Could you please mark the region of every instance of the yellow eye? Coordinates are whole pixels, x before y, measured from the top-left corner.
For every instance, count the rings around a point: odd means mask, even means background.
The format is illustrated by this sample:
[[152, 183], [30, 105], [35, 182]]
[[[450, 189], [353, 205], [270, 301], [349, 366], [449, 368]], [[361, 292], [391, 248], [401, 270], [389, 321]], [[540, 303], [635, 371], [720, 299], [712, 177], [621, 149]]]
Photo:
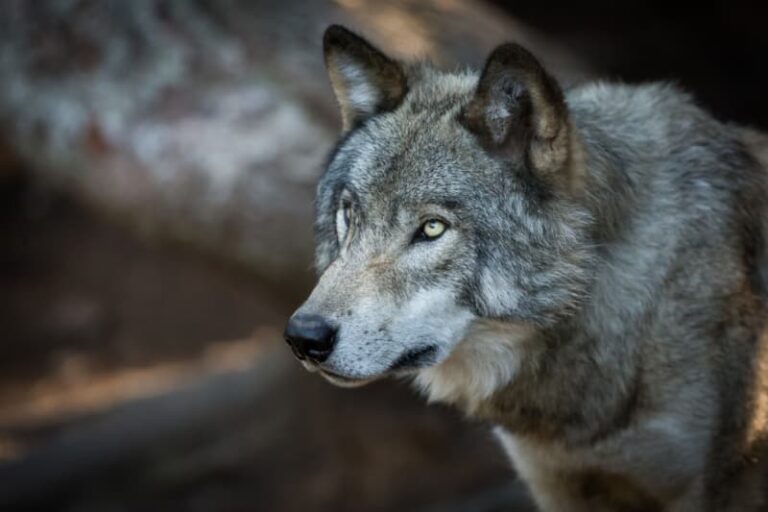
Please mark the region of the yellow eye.
[[425, 237], [429, 239], [434, 239], [440, 236], [445, 232], [446, 228], [446, 224], [439, 220], [435, 219], [431, 219], [424, 223], [422, 227], [422, 231]]

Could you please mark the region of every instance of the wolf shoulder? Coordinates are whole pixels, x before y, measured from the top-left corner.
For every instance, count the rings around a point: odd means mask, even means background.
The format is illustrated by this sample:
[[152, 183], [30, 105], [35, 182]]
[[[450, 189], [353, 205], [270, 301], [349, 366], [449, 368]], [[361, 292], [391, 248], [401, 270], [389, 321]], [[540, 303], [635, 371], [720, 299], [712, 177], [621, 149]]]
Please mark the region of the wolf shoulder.
[[[604, 185], [595, 190], [599, 203], [611, 202], [610, 197], [620, 191], [625, 198], [645, 197], [644, 204], [668, 223], [672, 218], [689, 225], [681, 231], [693, 239], [696, 231], [719, 244], [740, 235], [752, 254], [748, 259], [762, 296], [768, 297], [768, 205], [764, 199], [768, 194], [768, 133], [718, 120], [690, 94], [676, 84], [663, 82], [630, 85], [618, 83], [595, 82], [572, 88], [565, 93], [571, 121], [584, 148], [591, 174], [597, 183]], [[707, 226], [700, 226], [705, 219]]]
[[768, 165], [768, 136], [760, 132], [721, 122], [699, 105], [694, 97], [676, 84], [667, 82], [655, 82], [643, 84], [627, 84], [604, 82], [595, 82], [572, 88], [566, 92], [566, 98], [573, 122], [588, 145], [612, 145], [612, 150], [632, 152], [637, 157], [652, 159], [684, 154], [695, 160], [697, 155], [685, 151], [705, 147], [709, 152], [700, 156], [727, 158], [732, 157], [743, 148], [755, 161], [759, 161], [764, 171]]

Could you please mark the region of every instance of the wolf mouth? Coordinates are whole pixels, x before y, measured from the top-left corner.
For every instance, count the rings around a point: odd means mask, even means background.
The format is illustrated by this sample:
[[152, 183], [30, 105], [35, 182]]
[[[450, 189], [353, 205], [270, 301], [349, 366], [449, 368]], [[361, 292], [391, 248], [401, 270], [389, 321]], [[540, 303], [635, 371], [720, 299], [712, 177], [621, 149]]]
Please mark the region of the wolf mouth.
[[427, 346], [418, 348], [407, 351], [403, 354], [390, 366], [389, 371], [392, 372], [418, 368], [433, 363], [438, 349], [436, 345], [429, 345]]
[[317, 368], [322, 376], [329, 381], [334, 384], [341, 387], [359, 387], [369, 383], [376, 379], [366, 378], [352, 378], [335, 373], [322, 368]]

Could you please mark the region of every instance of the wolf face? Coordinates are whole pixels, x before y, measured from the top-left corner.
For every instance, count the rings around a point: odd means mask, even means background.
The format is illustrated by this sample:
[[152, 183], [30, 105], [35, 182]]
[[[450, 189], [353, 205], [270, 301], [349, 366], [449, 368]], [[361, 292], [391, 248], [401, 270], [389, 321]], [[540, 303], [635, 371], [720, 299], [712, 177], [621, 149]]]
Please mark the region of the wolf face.
[[326, 64], [342, 114], [343, 134], [317, 187], [316, 264], [320, 277], [315, 290], [291, 318], [285, 338], [308, 369], [316, 370], [336, 384], [355, 385], [389, 374], [415, 373], [445, 363], [460, 344], [477, 343], [478, 322], [501, 320], [534, 326], [548, 326], [573, 310], [586, 290], [589, 215], [580, 202], [575, 141], [571, 137], [566, 107], [559, 87], [527, 51], [516, 45], [503, 45], [492, 53], [482, 73], [444, 73], [425, 65], [405, 66], [385, 56], [366, 41], [337, 25], [327, 30], [324, 43]]

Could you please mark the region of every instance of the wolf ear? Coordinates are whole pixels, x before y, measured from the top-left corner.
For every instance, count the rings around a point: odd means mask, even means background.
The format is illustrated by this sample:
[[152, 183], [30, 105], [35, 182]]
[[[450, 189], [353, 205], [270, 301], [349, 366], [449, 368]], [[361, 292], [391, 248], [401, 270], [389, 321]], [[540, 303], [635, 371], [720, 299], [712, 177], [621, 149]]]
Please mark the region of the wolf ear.
[[490, 55], [481, 74], [474, 96], [460, 114], [460, 121], [467, 129], [478, 136], [483, 146], [489, 150], [509, 156], [523, 156], [536, 172], [545, 176], [562, 168], [567, 161], [569, 145], [569, 127], [567, 109], [561, 88], [531, 53], [519, 45], [509, 43], [497, 47]]
[[340, 106], [344, 133], [350, 130], [355, 124], [368, 117], [380, 112], [394, 109], [399, 105], [406, 93], [407, 85], [405, 73], [401, 65], [388, 57], [365, 40], [340, 25], [332, 25], [325, 32], [323, 42], [325, 63], [336, 98]]

